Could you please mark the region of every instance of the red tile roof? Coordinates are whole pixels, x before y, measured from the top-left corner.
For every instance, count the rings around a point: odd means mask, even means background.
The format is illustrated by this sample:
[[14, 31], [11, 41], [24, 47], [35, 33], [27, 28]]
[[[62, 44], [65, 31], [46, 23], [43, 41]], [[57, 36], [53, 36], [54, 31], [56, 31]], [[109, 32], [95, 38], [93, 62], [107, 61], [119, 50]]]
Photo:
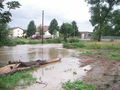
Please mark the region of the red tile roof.
[[[44, 31], [48, 31], [49, 26], [43, 26], [43, 29]], [[36, 29], [39, 30], [41, 30], [42, 28], [42, 26], [40, 26]]]

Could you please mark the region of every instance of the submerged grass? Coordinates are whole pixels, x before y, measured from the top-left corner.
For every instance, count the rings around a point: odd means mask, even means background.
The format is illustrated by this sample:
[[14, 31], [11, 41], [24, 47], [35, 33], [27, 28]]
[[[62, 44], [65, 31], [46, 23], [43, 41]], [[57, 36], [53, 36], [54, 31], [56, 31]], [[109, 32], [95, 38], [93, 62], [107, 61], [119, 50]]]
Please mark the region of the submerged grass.
[[27, 86], [32, 84], [35, 83], [36, 79], [31, 75], [29, 71], [20, 71], [22, 72], [17, 72], [11, 75], [1, 75], [0, 78], [0, 90], [15, 90], [13, 89], [17, 86]]
[[73, 82], [69, 81], [65, 83], [64, 82], [62, 86], [64, 90], [96, 90], [96, 88], [91, 85], [86, 84], [83, 82], [79, 80]]

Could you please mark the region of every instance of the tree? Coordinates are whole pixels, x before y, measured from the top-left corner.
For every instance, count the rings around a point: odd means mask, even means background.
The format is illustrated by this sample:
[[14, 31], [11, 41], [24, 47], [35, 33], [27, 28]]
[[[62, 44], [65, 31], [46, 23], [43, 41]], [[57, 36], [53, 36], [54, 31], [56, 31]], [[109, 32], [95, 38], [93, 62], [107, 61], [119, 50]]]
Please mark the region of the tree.
[[36, 25], [35, 25], [33, 20], [29, 22], [31, 23], [28, 24], [27, 33], [28, 38], [29, 37], [35, 34], [36, 30]]
[[8, 33], [9, 33], [8, 29], [7, 24], [0, 24], [0, 42], [1, 42], [7, 39]]
[[60, 31], [60, 33], [63, 35], [65, 42], [69, 36], [70, 37], [73, 32], [73, 28], [71, 24], [67, 23], [63, 23], [61, 26]]
[[113, 30], [112, 34], [114, 35], [112, 36], [120, 36], [120, 9], [114, 11], [112, 16], [111, 19]]
[[[8, 2], [4, 5], [3, 1], [4, 3], [4, 0], [0, 1], [0, 24], [6, 23], [5, 24], [10, 22], [11, 20], [12, 14], [10, 12], [11, 9], [15, 9], [20, 7], [20, 5], [18, 1], [14, 1]], [[6, 9], [6, 7], [7, 7], [7, 8]]]
[[56, 35], [55, 34], [55, 32], [60, 30], [59, 29], [58, 23], [56, 19], [53, 19], [50, 23], [49, 27], [48, 30], [49, 28], [49, 33], [52, 34]]
[[11, 21], [11, 19], [12, 15], [10, 11], [11, 9], [15, 9], [20, 7], [20, 5], [18, 1], [13, 1], [5, 3], [4, 4], [4, 0], [0, 0], [0, 42], [4, 43], [2, 42], [5, 41], [7, 39], [9, 31], [8, 30], [7, 24]]
[[87, 3], [91, 5], [90, 12], [91, 10], [91, 17], [90, 21], [92, 25], [94, 28], [94, 34], [95, 38], [97, 41], [101, 41], [101, 37], [102, 33], [104, 30], [106, 26], [103, 25], [108, 24], [109, 18], [110, 13], [114, 10], [114, 6], [116, 6], [120, 4], [120, 0], [85, 0]]
[[75, 21], [73, 21], [72, 24], [73, 31], [72, 36], [78, 36], [79, 34], [77, 25]]

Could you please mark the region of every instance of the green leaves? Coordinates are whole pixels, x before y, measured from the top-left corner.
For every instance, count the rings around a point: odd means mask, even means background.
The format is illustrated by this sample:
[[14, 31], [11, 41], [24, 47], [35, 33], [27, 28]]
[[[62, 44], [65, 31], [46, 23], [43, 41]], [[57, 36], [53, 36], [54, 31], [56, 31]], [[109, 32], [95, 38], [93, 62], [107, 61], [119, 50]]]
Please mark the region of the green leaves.
[[49, 27], [49, 31], [50, 33], [55, 35], [55, 32], [60, 30], [59, 29], [58, 23], [56, 19], [53, 19], [50, 23]]
[[[7, 2], [4, 6], [3, 2], [5, 1], [4, 0], [0, 1], [0, 23], [9, 23], [11, 20], [12, 14], [11, 16], [10, 9], [12, 9], [19, 8], [20, 6], [19, 2], [17, 1], [15, 1]], [[7, 8], [5, 8], [6, 5]], [[8, 9], [8, 10], [7, 11], [7, 9]]]
[[27, 36], [29, 37], [35, 34], [36, 30], [36, 26], [33, 20], [31, 21], [30, 22], [27, 29]]
[[[118, 19], [112, 19], [113, 17], [116, 18], [115, 17], [119, 18], [117, 16], [118, 14], [113, 15], [115, 14], [111, 14], [115, 12], [115, 11], [114, 7], [120, 4], [120, 0], [85, 0], [87, 3], [91, 5], [90, 11], [91, 13], [91, 17], [90, 21], [92, 25], [93, 27], [94, 25], [94, 39], [98, 39], [96, 40], [99, 41], [101, 40], [101, 36], [107, 31], [106, 30], [108, 30], [109, 27], [110, 31], [110, 32], [110, 33], [114, 33], [114, 31], [118, 29], [118, 27], [119, 25], [120, 27], [119, 20], [118, 21], [116, 20]], [[117, 21], [115, 24], [113, 22], [114, 20]], [[117, 28], [115, 28], [112, 30], [113, 27], [117, 27]], [[117, 26], [115, 25], [117, 24]], [[109, 31], [108, 31], [106, 32], [109, 32]], [[119, 33], [118, 31], [117, 33]]]
[[20, 8], [21, 5], [20, 4], [18, 1], [10, 1], [12, 2], [8, 2], [6, 3], [8, 8], [11, 9]]

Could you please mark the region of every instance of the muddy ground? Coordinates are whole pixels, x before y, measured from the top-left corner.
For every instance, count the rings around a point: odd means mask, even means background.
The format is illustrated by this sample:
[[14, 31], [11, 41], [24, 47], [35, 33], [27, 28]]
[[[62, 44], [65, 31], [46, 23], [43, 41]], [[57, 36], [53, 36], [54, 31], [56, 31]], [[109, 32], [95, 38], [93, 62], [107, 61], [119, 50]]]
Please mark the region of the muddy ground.
[[[99, 55], [81, 55], [79, 56], [81, 64], [80, 67], [82, 67], [86, 65], [91, 65], [92, 67], [92, 68], [89, 72], [88, 70], [87, 76], [84, 77], [84, 80], [86, 83], [94, 85], [97, 89], [98, 90], [120, 90], [120, 61], [110, 60], [108, 60], [105, 56], [109, 54], [110, 51], [105, 51], [104, 50], [105, 54]], [[100, 52], [98, 51], [93, 51], [96, 52]]]

